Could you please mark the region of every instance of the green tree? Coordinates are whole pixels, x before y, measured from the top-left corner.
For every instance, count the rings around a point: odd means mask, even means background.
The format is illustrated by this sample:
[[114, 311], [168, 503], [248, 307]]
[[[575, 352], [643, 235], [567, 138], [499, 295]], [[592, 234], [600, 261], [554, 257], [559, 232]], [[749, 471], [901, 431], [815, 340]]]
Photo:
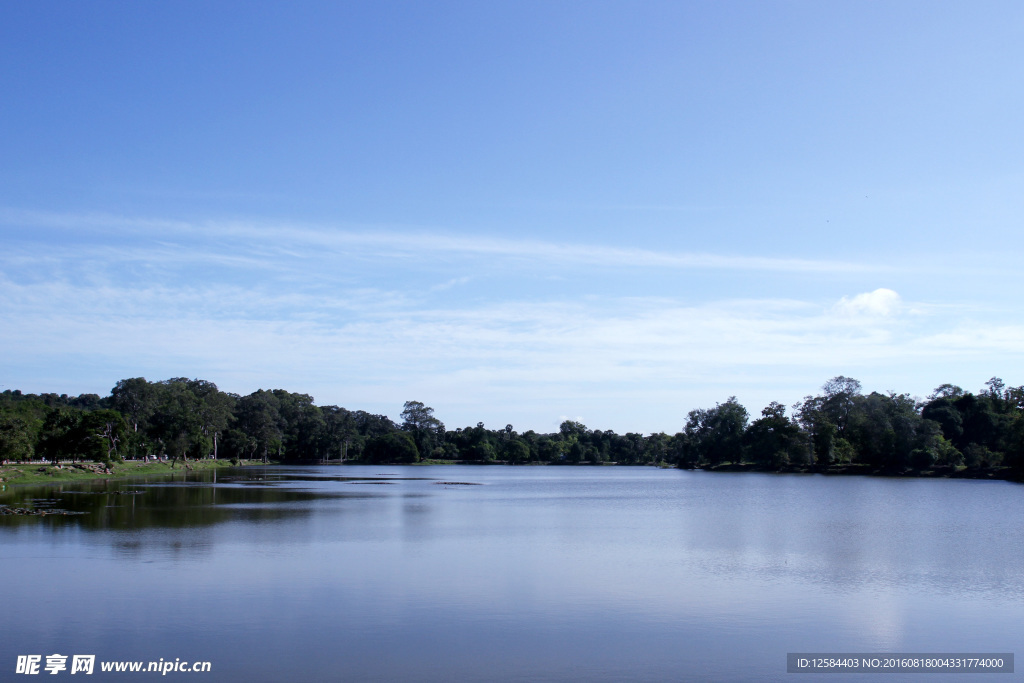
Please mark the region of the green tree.
[[860, 460], [876, 467], [903, 469], [911, 465], [911, 455], [914, 449], [921, 420], [915, 401], [908, 394], [881, 394], [873, 391], [870, 395], [857, 399], [857, 410], [853, 413], [848, 428], [850, 441], [857, 453]]
[[81, 434], [79, 428], [81, 420], [81, 411], [61, 407], [53, 410], [46, 416], [41, 430], [38, 453], [56, 465], [61, 457], [73, 458], [78, 457]]
[[478, 422], [475, 428], [468, 428], [463, 431], [463, 446], [462, 451], [467, 459], [483, 462], [489, 462], [496, 459], [497, 453], [495, 441], [489, 431], [485, 429], [483, 422]]
[[807, 450], [805, 437], [798, 425], [785, 415], [786, 407], [777, 402], [773, 402], [762, 410], [762, 416], [751, 424], [744, 434], [743, 440], [747, 451], [747, 456], [752, 462], [771, 467], [782, 467], [792, 462], [801, 463], [805, 461]]
[[929, 397], [930, 400], [935, 400], [941, 398], [955, 399], [961, 396], [965, 393], [961, 387], [948, 383], [944, 383], [935, 389]]
[[16, 416], [0, 415], [0, 460], [6, 461], [11, 460], [30, 460], [34, 452], [34, 448], [29, 426], [22, 418]]
[[992, 460], [986, 454], [992, 452], [1001, 452], [1005, 446], [1004, 442], [1013, 418], [1005, 402], [991, 394], [975, 395], [968, 393], [954, 401], [953, 405], [960, 414], [962, 422], [962, 432], [957, 439], [953, 440], [954, 445], [967, 456], [971, 445], [983, 447], [984, 451], [977, 448], [971, 449], [971, 453], [985, 453], [985, 457], [974, 458], [979, 462]]
[[403, 420], [402, 429], [410, 433], [420, 452], [426, 454], [432, 453], [434, 447], [440, 440], [439, 436], [444, 432], [444, 424], [433, 415], [434, 409], [418, 401], [406, 401], [401, 414]]
[[292, 393], [282, 390], [273, 390], [273, 394], [277, 399], [283, 443], [283, 457], [290, 459], [312, 460], [321, 458], [320, 446], [325, 425], [321, 409], [314, 405], [313, 398], [307, 394]]
[[80, 420], [78, 427], [81, 433], [81, 454], [85, 457], [97, 460], [115, 461], [123, 459], [123, 450], [130, 433], [130, 428], [119, 411], [107, 409], [85, 413]]
[[383, 415], [371, 414], [361, 410], [357, 410], [352, 414], [359, 434], [365, 437], [370, 437], [382, 435], [399, 429], [387, 416]]
[[513, 438], [502, 442], [501, 451], [501, 457], [511, 464], [516, 464], [526, 462], [530, 456], [530, 449], [528, 445], [521, 440]]
[[203, 380], [196, 379], [187, 381], [188, 388], [199, 401], [198, 412], [198, 419], [203, 436], [212, 442], [212, 454], [215, 460], [218, 456], [218, 447], [220, 439], [234, 419], [233, 413], [236, 397], [220, 391], [214, 383]]
[[[1012, 420], [1008, 426], [1007, 435], [1007, 448], [1004, 460], [1005, 465], [1024, 470], [1024, 411], [1018, 409], [1017, 413], [1013, 416]], [[1024, 474], [1024, 471], [1017, 474]]]
[[413, 463], [419, 461], [419, 452], [409, 433], [401, 432], [391, 432], [382, 435], [371, 437], [367, 442], [364, 454], [365, 459], [379, 463]]
[[672, 458], [670, 454], [672, 438], [664, 433], [651, 433], [644, 441], [644, 456], [645, 462], [658, 464], [669, 461]]
[[920, 469], [925, 469], [935, 465], [944, 466], [953, 466], [962, 464], [963, 456], [943, 435], [942, 426], [936, 421], [929, 419], [922, 419], [918, 426], [914, 449], [911, 454], [911, 466]]
[[542, 461], [551, 462], [561, 462], [566, 458], [567, 443], [559, 439], [552, 438], [550, 434], [538, 435], [537, 444], [538, 459]]
[[324, 457], [329, 459], [336, 457], [340, 460], [344, 457], [351, 457], [348, 451], [354, 438], [357, 434], [356, 422], [351, 412], [343, 408], [335, 406], [325, 406], [321, 409], [323, 420], [323, 428], [321, 432], [321, 440], [320, 449]]
[[180, 458], [186, 461], [190, 453], [194, 457], [202, 457], [212, 446], [212, 441], [203, 432], [202, 403], [189, 386], [189, 380], [182, 378], [174, 378], [157, 383], [159, 405], [152, 418], [152, 430], [158, 442], [171, 455], [172, 464]]
[[[923, 419], [934, 422], [939, 425], [944, 438], [952, 442], [960, 442], [963, 435], [963, 415], [954, 403], [955, 399], [947, 396], [942, 396], [933, 399], [922, 408], [921, 415]], [[958, 397], [963, 395], [962, 391]]]
[[855, 408], [857, 399], [861, 394], [861, 383], [854, 379], [843, 376], [837, 376], [827, 381], [822, 387], [824, 394], [820, 405], [820, 409], [831, 423], [837, 427], [838, 436], [845, 438], [851, 415]]
[[839, 436], [839, 430], [833, 421], [834, 417], [826, 407], [826, 397], [820, 396], [806, 396], [803, 402], [794, 406], [797, 422], [810, 437], [811, 448], [814, 458], [817, 462], [826, 466], [840, 459], [836, 452], [837, 440], [843, 440]]
[[575, 442], [589, 434], [588, 428], [582, 423], [578, 421], [564, 420], [560, 425], [559, 432], [566, 441]]
[[271, 453], [280, 456], [283, 445], [283, 421], [279, 412], [279, 399], [274, 393], [261, 389], [237, 400], [236, 413], [240, 429], [247, 436], [252, 447], [250, 458], [258, 452], [263, 461], [267, 462]]
[[133, 378], [120, 380], [111, 391], [111, 404], [113, 408], [121, 413], [131, 426], [135, 433], [145, 429], [147, 424], [157, 407], [157, 389], [142, 377]]
[[697, 409], [689, 412], [685, 430], [688, 442], [696, 457], [697, 461], [717, 465], [725, 461], [740, 462], [742, 458], [743, 435], [747, 426], [748, 411], [731, 396], [725, 403], [717, 404], [713, 409]]

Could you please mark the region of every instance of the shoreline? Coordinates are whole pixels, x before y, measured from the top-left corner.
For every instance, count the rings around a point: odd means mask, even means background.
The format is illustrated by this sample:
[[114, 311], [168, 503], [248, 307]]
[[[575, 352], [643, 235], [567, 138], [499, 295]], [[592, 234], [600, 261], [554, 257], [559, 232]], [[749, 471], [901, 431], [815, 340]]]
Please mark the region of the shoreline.
[[640, 464], [621, 464], [613, 462], [587, 462], [573, 463], [542, 461], [531, 461], [512, 464], [506, 461], [425, 460], [413, 463], [403, 462], [372, 462], [352, 460], [341, 463], [335, 462], [323, 463], [310, 461], [290, 463], [297, 466], [315, 465], [408, 466], [446, 465], [531, 467], [648, 467], [662, 469], [680, 469], [690, 471], [775, 474], [819, 474], [829, 476], [870, 476], [894, 478], [999, 480], [1024, 483], [1024, 471], [1018, 468], [1004, 467], [973, 468], [964, 466], [938, 466], [925, 469], [906, 468], [902, 469], [881, 467], [864, 464], [802, 465], [788, 465], [777, 469], [754, 463], [725, 463], [714, 465], [681, 466], [665, 462]]
[[829, 476], [873, 476], [877, 477], [933, 479], [938, 478], [957, 479], [1000, 480], [1024, 483], [1024, 473], [1018, 469], [1009, 467], [977, 468], [945, 466], [922, 469], [906, 468], [902, 469], [879, 467], [862, 464], [849, 464], [822, 466], [814, 465], [791, 465], [780, 468], [772, 468], [750, 463], [728, 463], [713, 466], [707, 465], [680, 469], [700, 470], [712, 472], [748, 472], [786, 474], [819, 474]]
[[945, 466], [921, 470], [884, 468], [860, 464], [849, 464], [824, 466], [810, 465], [790, 465], [778, 469], [752, 463], [729, 463], [683, 467], [662, 463], [638, 465], [620, 465], [616, 463], [574, 463], [532, 462], [513, 464], [503, 461], [482, 462], [478, 461], [430, 460], [413, 463], [388, 463], [357, 461], [348, 461], [341, 463], [302, 462], [284, 463], [275, 461], [267, 463], [260, 460], [243, 460], [235, 464], [228, 460], [207, 460], [177, 461], [121, 462], [108, 469], [100, 463], [91, 462], [62, 464], [58, 467], [36, 463], [0, 465], [0, 485], [5, 489], [9, 486], [40, 485], [80, 481], [121, 480], [147, 476], [248, 466], [273, 466], [286, 465], [305, 467], [314, 465], [347, 466], [416, 466], [443, 465], [534, 467], [539, 466], [562, 467], [648, 467], [709, 472], [779, 474], [818, 474], [828, 476], [869, 476], [894, 478], [1000, 480], [1024, 484], [1024, 472], [1011, 467], [975, 468]]

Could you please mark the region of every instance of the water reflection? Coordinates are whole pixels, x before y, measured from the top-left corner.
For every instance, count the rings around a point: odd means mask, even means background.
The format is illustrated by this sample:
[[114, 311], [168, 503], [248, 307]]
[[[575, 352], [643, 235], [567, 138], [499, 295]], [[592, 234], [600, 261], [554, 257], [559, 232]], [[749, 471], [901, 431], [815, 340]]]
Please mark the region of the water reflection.
[[191, 528], [209, 526], [230, 521], [263, 522], [311, 515], [316, 508], [311, 503], [334, 498], [360, 498], [374, 495], [366, 492], [302, 486], [306, 483], [328, 484], [394, 484], [394, 479], [384, 481], [374, 478], [340, 476], [321, 472], [316, 475], [298, 474], [284, 469], [240, 468], [226, 474], [210, 471], [141, 479], [105, 481], [31, 487], [12, 487], [0, 500], [4, 505], [42, 512], [65, 512], [74, 514], [50, 514], [43, 516], [7, 516], [2, 521], [8, 525], [45, 523], [49, 528], [76, 527], [91, 530], [139, 530], [151, 528]]
[[299, 469], [270, 467], [171, 478], [17, 490], [0, 503], [79, 510], [83, 516], [5, 518], [0, 526], [0, 541], [25, 590], [5, 597], [6, 616], [20, 627], [0, 647], [0, 660], [13, 653], [80, 651], [130, 659], [184, 655], [215, 661], [218, 681], [335, 680], [784, 680], [786, 651], [1012, 651], [1024, 603], [1023, 488], [1001, 482], [923, 481], [681, 472], [639, 468], [324, 467]]

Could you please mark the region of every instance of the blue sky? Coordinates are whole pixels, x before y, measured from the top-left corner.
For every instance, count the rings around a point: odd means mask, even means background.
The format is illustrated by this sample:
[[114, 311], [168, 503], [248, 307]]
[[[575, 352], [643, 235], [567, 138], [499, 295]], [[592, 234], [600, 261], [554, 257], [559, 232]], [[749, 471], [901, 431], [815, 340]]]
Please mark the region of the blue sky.
[[569, 2], [25, 3], [4, 0], [0, 7], [0, 380], [6, 390], [106, 393], [122, 377], [201, 377], [240, 394], [271, 387], [312, 394], [318, 402], [398, 416], [404, 400], [424, 400], [450, 428], [476, 423], [552, 432], [565, 417], [615, 431], [678, 431], [688, 411], [736, 396], [755, 415], [772, 399], [790, 405], [838, 373], [857, 377], [867, 389], [925, 395], [945, 381], [976, 391], [992, 375], [1024, 385], [1024, 236], [1024, 5], [1018, 2]]

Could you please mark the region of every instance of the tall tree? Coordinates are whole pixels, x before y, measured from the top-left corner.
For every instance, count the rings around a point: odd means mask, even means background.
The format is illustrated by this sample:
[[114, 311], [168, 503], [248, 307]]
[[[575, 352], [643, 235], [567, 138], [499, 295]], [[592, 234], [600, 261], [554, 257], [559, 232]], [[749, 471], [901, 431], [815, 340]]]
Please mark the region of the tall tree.
[[264, 462], [268, 461], [271, 453], [281, 454], [283, 447], [283, 423], [279, 411], [279, 400], [271, 391], [259, 390], [238, 400], [236, 412], [241, 430], [251, 438], [254, 452], [259, 451]]
[[320, 448], [324, 426], [323, 416], [320, 408], [314, 405], [313, 397], [307, 394], [292, 393], [282, 390], [273, 390], [273, 394], [277, 399], [283, 437], [283, 456], [288, 459], [311, 460], [321, 458]]
[[850, 415], [854, 408], [857, 397], [861, 395], [861, 383], [854, 379], [843, 376], [837, 376], [827, 381], [822, 387], [824, 394], [821, 409], [828, 418], [830, 422], [836, 426], [840, 437], [846, 437], [846, 432], [850, 419]]
[[780, 467], [793, 462], [804, 462], [806, 454], [806, 438], [797, 424], [785, 415], [786, 407], [777, 402], [773, 402], [762, 410], [761, 418], [754, 421], [747, 429], [743, 438], [749, 459], [756, 463], [773, 467]]
[[321, 433], [321, 440], [320, 449], [324, 458], [332, 458], [337, 455], [339, 460], [348, 455], [347, 450], [357, 433], [356, 423], [351, 411], [335, 406], [323, 406], [322, 411], [324, 428]]
[[193, 391], [187, 378], [174, 378], [157, 383], [159, 406], [152, 419], [155, 435], [165, 450], [171, 454], [173, 464], [179, 458], [186, 460], [190, 453], [195, 457], [203, 457], [212, 446], [212, 441], [203, 432], [202, 401]]
[[195, 395], [199, 402], [198, 409], [198, 417], [202, 434], [208, 439], [212, 441], [212, 454], [215, 460], [218, 456], [218, 445], [220, 437], [228, 428], [230, 424], [234, 419], [233, 412], [235, 401], [235, 397], [219, 390], [213, 382], [197, 379], [187, 381], [188, 389]]
[[433, 415], [434, 409], [418, 401], [406, 401], [401, 416], [403, 420], [402, 429], [410, 433], [420, 453], [429, 456], [439, 441], [438, 437], [444, 428], [444, 424]]
[[123, 459], [124, 446], [131, 432], [121, 413], [115, 410], [104, 409], [85, 413], [79, 423], [79, 428], [82, 434], [80, 442], [84, 445], [81, 452], [84, 457], [96, 460], [106, 460], [111, 461]]
[[29, 460], [34, 452], [33, 440], [31, 436], [29, 426], [25, 420], [19, 417], [11, 415], [0, 415], [0, 460]]
[[861, 460], [874, 466], [901, 469], [911, 465], [911, 455], [916, 444], [921, 418], [917, 411], [915, 402], [908, 394], [882, 394], [874, 392], [857, 400], [857, 409], [852, 412], [848, 427], [849, 439]]
[[694, 410], [689, 413], [685, 429], [688, 441], [698, 460], [714, 465], [727, 461], [738, 462], [742, 461], [742, 445], [743, 435], [747, 425], [748, 414], [745, 408], [737, 402], [736, 397], [730, 397], [725, 403], [717, 404], [715, 408]]
[[40, 435], [38, 452], [56, 465], [61, 457], [76, 457], [80, 450], [80, 438], [79, 427], [81, 420], [81, 411], [61, 407], [53, 410], [46, 416]]
[[157, 391], [144, 377], [133, 378], [120, 380], [111, 391], [111, 401], [112, 407], [123, 415], [131, 426], [134, 432], [139, 432], [140, 428], [145, 429], [149, 419], [156, 409]]

